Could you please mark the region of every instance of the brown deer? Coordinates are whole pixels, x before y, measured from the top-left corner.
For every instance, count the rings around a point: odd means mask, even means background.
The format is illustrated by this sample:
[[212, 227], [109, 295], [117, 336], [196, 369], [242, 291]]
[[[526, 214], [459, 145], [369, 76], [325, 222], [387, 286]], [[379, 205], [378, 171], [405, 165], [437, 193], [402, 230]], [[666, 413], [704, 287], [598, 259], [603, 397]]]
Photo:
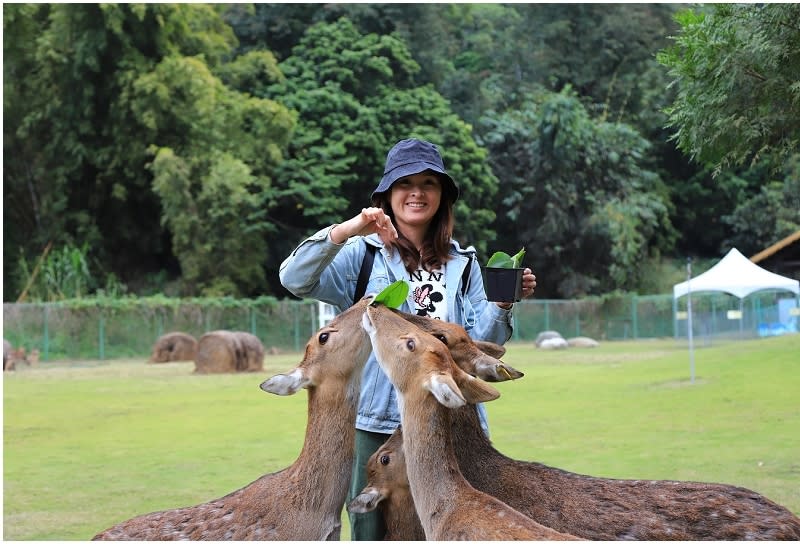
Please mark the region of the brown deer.
[[308, 419], [304, 445], [296, 461], [286, 469], [265, 475], [246, 486], [225, 496], [200, 505], [146, 514], [121, 523], [96, 535], [95, 540], [339, 540], [341, 526], [340, 519], [351, 476], [354, 446], [355, 418], [362, 370], [371, 350], [370, 342], [361, 325], [361, 318], [372, 297], [366, 297], [319, 330], [307, 343], [303, 360], [293, 371], [272, 377], [261, 384], [262, 390], [280, 395], [291, 395], [303, 388], [308, 389]]
[[499, 500], [472, 487], [459, 471], [450, 436], [450, 411], [468, 403], [489, 402], [500, 395], [493, 387], [461, 370], [455, 363], [446, 347], [437, 339], [383, 306], [368, 306], [361, 322], [368, 333], [378, 362], [396, 388], [405, 438], [403, 448], [407, 461], [407, 474], [411, 492], [426, 538], [432, 540], [576, 540], [574, 536], [561, 533], [544, 526], [521, 514]]
[[34, 348], [29, 356], [25, 347], [23, 346], [13, 349], [12, 345], [8, 341], [4, 339], [3, 356], [3, 371], [12, 371], [16, 369], [18, 365], [23, 364], [30, 366], [34, 366], [38, 365], [39, 359], [39, 350]]
[[[800, 540], [800, 519], [785, 508], [748, 489], [722, 484], [658, 480], [632, 480], [600, 478], [573, 473], [538, 463], [514, 460], [497, 451], [483, 431], [474, 407], [465, 406], [452, 411], [451, 418], [453, 442], [460, 470], [475, 488], [498, 498], [532, 519], [559, 531], [594, 540]], [[403, 434], [399, 428], [368, 461], [368, 486], [348, 507], [363, 513], [380, 507], [394, 540], [415, 540], [423, 529], [415, 513], [412, 498], [402, 491], [408, 487], [403, 450]]]
[[402, 427], [399, 427], [373, 454], [367, 462], [367, 486], [348, 505], [348, 511], [356, 513], [365, 513], [378, 509], [384, 521], [386, 529], [384, 540], [420, 541], [425, 539], [425, 534], [415, 507], [406, 471], [406, 465], [402, 445]]
[[473, 340], [461, 325], [423, 316], [392, 310], [406, 320], [434, 336], [446, 345], [452, 357], [458, 366], [466, 372], [480, 378], [485, 381], [496, 382], [517, 379], [525, 375], [499, 360], [505, 354], [505, 348], [492, 342]]
[[[385, 540], [425, 540], [425, 536], [414, 506], [405, 472], [405, 464], [401, 447], [396, 447], [398, 430], [370, 459], [367, 467], [369, 485], [349, 503], [348, 510], [355, 513], [365, 513], [377, 508], [381, 511], [386, 527]], [[498, 359], [506, 352], [504, 347], [493, 343], [473, 340], [462, 326], [444, 321], [398, 311], [394, 312], [437, 338], [447, 346], [453, 359], [461, 369], [486, 381], [502, 381], [523, 377], [522, 373], [506, 365]], [[394, 460], [395, 455], [401, 459]]]

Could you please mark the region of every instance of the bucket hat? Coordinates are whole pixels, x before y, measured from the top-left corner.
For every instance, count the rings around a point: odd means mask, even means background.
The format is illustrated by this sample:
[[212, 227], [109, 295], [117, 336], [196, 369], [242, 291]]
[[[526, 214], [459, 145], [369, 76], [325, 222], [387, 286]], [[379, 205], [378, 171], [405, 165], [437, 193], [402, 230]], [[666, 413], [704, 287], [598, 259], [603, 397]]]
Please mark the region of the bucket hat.
[[452, 201], [458, 200], [459, 192], [458, 187], [446, 171], [440, 154], [436, 145], [426, 141], [417, 139], [404, 139], [393, 146], [387, 155], [383, 176], [378, 186], [372, 194], [373, 202], [377, 193], [382, 193], [390, 189], [393, 183], [403, 177], [429, 170], [436, 172], [442, 181], [443, 193], [450, 197]]

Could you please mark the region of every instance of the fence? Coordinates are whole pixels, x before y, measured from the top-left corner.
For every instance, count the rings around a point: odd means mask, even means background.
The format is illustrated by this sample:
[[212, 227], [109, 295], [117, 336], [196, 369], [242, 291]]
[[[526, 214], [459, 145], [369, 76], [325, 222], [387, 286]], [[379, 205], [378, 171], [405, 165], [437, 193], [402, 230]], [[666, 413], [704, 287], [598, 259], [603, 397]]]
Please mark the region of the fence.
[[[253, 300], [213, 299], [168, 299], [163, 296], [133, 299], [83, 299], [53, 303], [3, 304], [3, 336], [14, 345], [39, 350], [41, 361], [147, 357], [157, 339], [166, 332], [181, 331], [199, 338], [205, 332], [222, 329], [247, 331], [259, 337], [267, 349], [274, 348], [283, 351], [300, 351], [320, 322], [319, 305], [314, 301], [277, 300], [268, 296]], [[617, 295], [574, 300], [526, 300], [514, 305], [515, 326], [512, 342], [533, 342], [542, 330], [556, 330], [566, 337], [587, 336], [600, 340], [615, 340], [670, 337], [685, 338], [688, 332], [686, 314], [687, 296], [675, 301], [671, 295]], [[779, 292], [760, 292], [741, 300], [725, 295], [692, 294], [692, 310], [693, 336], [711, 338], [717, 336], [752, 337], [796, 331], [800, 300]]]
[[[723, 294], [709, 294], [703, 293], [691, 295], [692, 336], [709, 339], [719, 337], [737, 338], [760, 337], [799, 332], [800, 299], [785, 291], [767, 290], [758, 292], [742, 299]], [[685, 296], [678, 300], [676, 307], [675, 337], [688, 337], [688, 298]]]

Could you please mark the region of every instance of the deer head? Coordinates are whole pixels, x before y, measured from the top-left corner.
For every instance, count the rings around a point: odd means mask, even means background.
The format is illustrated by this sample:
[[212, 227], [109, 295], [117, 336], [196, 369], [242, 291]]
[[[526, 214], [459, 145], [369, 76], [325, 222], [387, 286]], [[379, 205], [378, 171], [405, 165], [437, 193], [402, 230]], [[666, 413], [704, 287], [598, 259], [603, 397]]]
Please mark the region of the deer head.
[[366, 296], [352, 307], [338, 315], [327, 325], [319, 329], [306, 344], [304, 357], [301, 363], [292, 371], [274, 376], [263, 382], [260, 386], [262, 390], [279, 395], [291, 395], [303, 388], [319, 386], [327, 379], [341, 378], [348, 379], [356, 369], [361, 370], [360, 362], [366, 361], [370, 351], [370, 341], [361, 324], [361, 318], [367, 306], [372, 300], [373, 296]]
[[456, 408], [468, 403], [476, 403], [489, 401], [498, 398], [500, 394], [496, 389], [460, 369], [455, 363], [446, 346], [439, 340], [382, 305], [369, 305], [363, 315], [362, 325], [369, 335], [372, 346], [381, 367], [398, 390], [401, 397], [414, 387], [421, 387], [431, 393], [441, 405], [451, 408]]

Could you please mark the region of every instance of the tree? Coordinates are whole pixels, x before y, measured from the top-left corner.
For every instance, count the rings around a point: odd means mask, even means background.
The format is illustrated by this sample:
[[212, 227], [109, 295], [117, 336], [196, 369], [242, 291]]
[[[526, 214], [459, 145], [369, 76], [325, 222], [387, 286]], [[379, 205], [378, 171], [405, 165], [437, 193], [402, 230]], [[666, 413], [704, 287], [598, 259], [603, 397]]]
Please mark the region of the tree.
[[800, 4], [714, 4], [709, 14], [687, 10], [676, 16], [681, 28], [672, 45], [659, 53], [658, 60], [668, 68], [678, 93], [673, 104], [666, 109], [679, 148], [701, 163], [715, 163], [717, 172], [728, 166], [752, 163], [771, 153], [786, 158], [796, 151], [800, 134], [800, 16]]
[[[153, 173], [153, 189], [162, 204], [162, 222], [171, 233], [173, 251], [181, 264], [183, 288], [187, 294], [224, 295], [251, 295], [263, 292], [265, 284], [264, 263], [267, 236], [278, 229], [266, 213], [271, 195], [271, 172], [280, 161], [293, 127], [293, 119], [284, 107], [272, 101], [248, 96], [228, 88], [197, 58], [167, 57], [152, 71], [139, 77], [134, 83], [130, 106], [139, 121], [152, 131]], [[246, 77], [245, 81], [257, 81], [259, 77]]]
[[615, 289], [636, 290], [642, 261], [670, 248], [674, 234], [669, 223], [666, 191], [658, 175], [645, 166], [647, 143], [630, 125], [592, 120], [575, 93], [568, 88], [560, 93], [543, 92], [530, 97], [524, 108], [483, 118], [484, 141], [490, 152], [493, 171], [503, 180], [498, 197], [501, 209], [495, 225], [503, 248], [526, 247], [533, 267], [551, 281], [540, 281], [542, 296], [574, 297], [607, 292]]
[[398, 140], [414, 136], [427, 139], [441, 146], [446, 167], [464, 190], [463, 198], [457, 204], [456, 215], [462, 242], [474, 243], [481, 248], [494, 235], [488, 226], [494, 217], [491, 204], [497, 181], [488, 168], [486, 152], [476, 145], [469, 127], [452, 112], [447, 101], [430, 86], [417, 86], [414, 79], [420, 67], [413, 60], [404, 44], [393, 37], [362, 33], [347, 19], [342, 18], [333, 23], [320, 23], [309, 28], [291, 56], [278, 65], [287, 78], [269, 89], [268, 95], [298, 112], [298, 124], [286, 159], [276, 171], [269, 213], [281, 227], [281, 238], [270, 240], [269, 255], [275, 268], [302, 237], [327, 224], [339, 221], [369, 205], [369, 197], [380, 179], [387, 151]]
[[733, 211], [721, 217], [722, 222], [729, 226], [730, 232], [720, 249], [735, 247], [745, 254], [753, 254], [800, 229], [800, 154], [794, 154], [786, 160], [781, 160], [783, 171], [772, 177], [768, 174], [775, 169], [770, 165], [763, 165], [762, 172], [754, 173], [755, 168], [750, 169], [743, 174], [755, 175], [758, 180], [766, 179], [767, 183], [760, 183], [753, 195], [741, 199]]
[[[269, 101], [261, 103], [233, 94], [212, 75], [230, 57], [237, 40], [214, 6], [205, 4], [24, 4], [4, 7], [4, 153], [15, 161], [5, 161], [4, 184], [4, 277], [19, 282], [12, 267], [20, 250], [33, 259], [50, 240], [57, 246], [89, 246], [90, 263], [103, 263], [104, 271], [115, 270], [123, 280], [138, 281], [143, 275], [171, 267], [177, 273], [170, 232], [161, 226], [162, 202], [152, 188], [153, 174], [146, 165], [153, 160], [151, 146], [171, 148], [176, 156], [193, 163], [193, 174], [212, 172], [211, 162], [225, 155], [242, 161], [257, 179], [267, 179], [266, 171], [276, 163], [292, 128], [289, 113]], [[233, 81], [242, 77], [242, 66], [237, 72], [219, 72]], [[196, 170], [204, 159], [208, 169]]]

